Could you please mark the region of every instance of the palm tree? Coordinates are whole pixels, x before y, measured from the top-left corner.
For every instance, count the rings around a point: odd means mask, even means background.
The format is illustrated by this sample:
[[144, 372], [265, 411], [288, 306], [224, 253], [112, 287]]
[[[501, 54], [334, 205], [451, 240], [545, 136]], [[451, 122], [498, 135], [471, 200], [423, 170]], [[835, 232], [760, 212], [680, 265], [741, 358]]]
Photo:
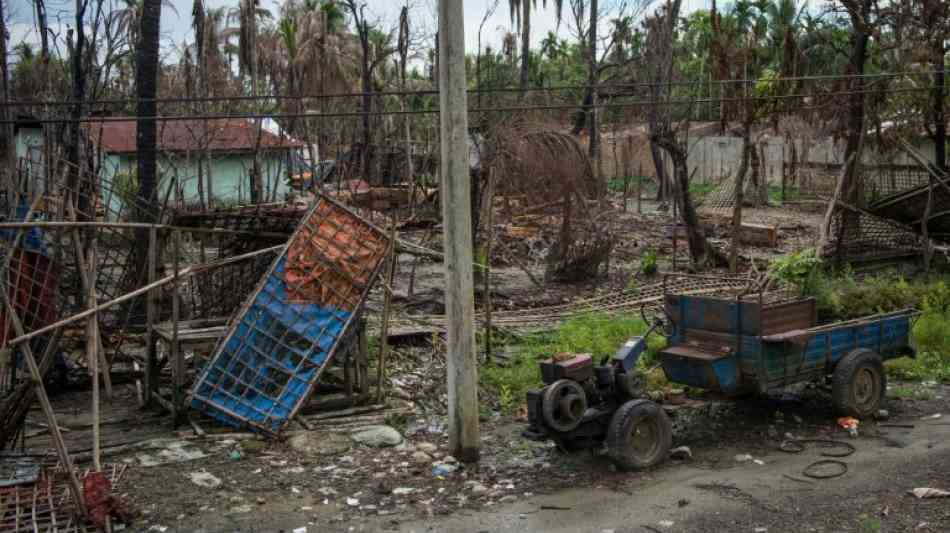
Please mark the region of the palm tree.
[[[530, 38], [530, 20], [532, 7], [537, 10], [538, 4], [538, 0], [508, 0], [511, 13], [511, 20], [520, 27], [522, 41], [521, 58], [521, 68], [520, 87], [523, 94], [527, 89], [529, 80]], [[564, 0], [553, 0], [558, 24], [560, 24], [563, 10]], [[542, 8], [547, 8], [548, 0], [541, 0]]]

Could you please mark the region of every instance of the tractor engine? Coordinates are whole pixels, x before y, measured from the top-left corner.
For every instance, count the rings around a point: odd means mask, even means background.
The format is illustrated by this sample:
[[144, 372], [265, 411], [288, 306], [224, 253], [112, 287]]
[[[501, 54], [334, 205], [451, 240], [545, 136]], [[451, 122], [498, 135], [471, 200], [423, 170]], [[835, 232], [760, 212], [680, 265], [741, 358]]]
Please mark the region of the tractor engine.
[[640, 395], [639, 378], [632, 369], [632, 365], [624, 365], [623, 360], [629, 357], [633, 342], [641, 353], [645, 345], [639, 337], [626, 344], [610, 362], [596, 367], [591, 354], [556, 354], [551, 358], [540, 362], [542, 380], [545, 387], [527, 392], [529, 427], [522, 434], [527, 438], [537, 440], [550, 438], [565, 450], [573, 450], [594, 447], [603, 442], [611, 416], [622, 403]]

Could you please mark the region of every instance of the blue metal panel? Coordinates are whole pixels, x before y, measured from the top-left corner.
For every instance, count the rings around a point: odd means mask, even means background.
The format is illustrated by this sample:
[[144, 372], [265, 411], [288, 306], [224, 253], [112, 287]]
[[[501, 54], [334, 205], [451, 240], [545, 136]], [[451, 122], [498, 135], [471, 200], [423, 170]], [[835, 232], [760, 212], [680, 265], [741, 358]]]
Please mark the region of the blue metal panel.
[[729, 394], [737, 391], [739, 384], [738, 380], [737, 359], [734, 357], [728, 357], [712, 363], [712, 367], [716, 377], [721, 392]]

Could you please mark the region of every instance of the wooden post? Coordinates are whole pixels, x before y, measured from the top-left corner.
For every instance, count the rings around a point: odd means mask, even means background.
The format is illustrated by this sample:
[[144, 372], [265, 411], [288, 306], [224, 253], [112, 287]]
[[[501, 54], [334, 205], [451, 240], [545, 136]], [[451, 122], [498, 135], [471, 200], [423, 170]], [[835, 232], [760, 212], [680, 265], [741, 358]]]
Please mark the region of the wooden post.
[[642, 161], [640, 161], [638, 170], [637, 185], [637, 211], [638, 215], [642, 213], [642, 200], [643, 174], [643, 166]]
[[925, 272], [929, 274], [931, 267], [933, 253], [933, 249], [931, 241], [929, 237], [929, 220], [932, 214], [934, 195], [934, 179], [932, 174], [930, 174], [928, 184], [928, 194], [926, 206], [921, 225], [922, 233], [922, 237], [924, 241], [924, 264]]
[[[87, 318], [86, 331], [87, 335], [86, 346], [89, 368], [92, 378], [93, 456], [93, 467], [95, 471], [101, 471], [100, 410], [99, 371], [99, 345], [98, 312]], [[88, 304], [91, 308], [95, 308], [97, 301], [95, 285], [96, 271], [96, 238], [92, 237], [88, 250], [88, 263], [85, 268], [87, 280], [87, 292]], [[108, 372], [107, 366], [104, 371]]]
[[782, 145], [781, 174], [781, 202], [783, 206], [786, 202], [786, 190], [787, 182], [786, 161], [785, 163], [786, 155], [786, 145], [784, 142]]
[[[146, 295], [147, 326], [146, 343], [145, 387], [143, 400], [146, 407], [150, 406], [153, 394], [157, 394], [158, 386], [157, 347], [157, 334], [155, 330], [157, 321], [159, 289], [152, 289]], [[149, 231], [148, 258], [148, 278], [149, 284], [154, 284], [157, 278], [157, 265], [158, 243], [157, 229], [153, 226]], [[210, 202], [210, 190], [209, 192], [209, 204]]]
[[172, 402], [174, 408], [173, 415], [173, 426], [177, 428], [181, 423], [184, 412], [184, 359], [180, 348], [179, 337], [180, 303], [179, 278], [180, 243], [180, 231], [175, 230], [173, 234], [173, 281], [171, 285], [172, 289], [172, 339], [170, 356], [172, 364], [173, 383]]
[[[95, 289], [97, 274], [96, 252], [97, 244], [94, 231], [88, 248], [89, 252], [88, 257], [84, 252], [79, 228], [72, 229], [76, 260], [80, 276], [81, 285], [89, 300], [88, 309], [94, 309], [97, 305], [97, 299]], [[105, 357], [105, 353], [98, 328], [98, 314], [94, 313], [91, 319], [96, 321], [95, 330], [90, 330], [87, 323], [87, 354], [96, 353], [99, 372], [102, 377], [107, 399], [111, 401], [112, 397], [112, 388], [109, 362]], [[91, 337], [95, 343], [95, 350], [91, 349], [89, 343]], [[76, 219], [75, 210], [71, 207], [73, 220]], [[95, 368], [90, 364], [90, 370]]]
[[480, 447], [477, 392], [478, 382], [475, 349], [473, 276], [473, 249], [471, 219], [471, 199], [465, 59], [465, 32], [462, 0], [439, 0], [439, 72], [441, 151], [441, 192], [444, 232], [447, 341], [447, 369], [449, 453], [465, 463], [478, 461]]
[[[494, 196], [494, 174], [492, 170], [489, 170], [488, 179], [488, 208], [486, 228], [487, 234], [485, 249], [484, 280], [484, 302], [485, 324], [484, 343], [485, 341], [485, 362], [488, 362], [491, 355], [492, 319], [491, 266], [491, 252], [493, 240]], [[626, 205], [624, 209], [626, 212]]]
[[377, 387], [376, 402], [380, 403], [383, 397], [385, 376], [386, 360], [389, 350], [389, 327], [392, 299], [392, 289], [398, 257], [397, 248], [397, 236], [395, 219], [393, 219], [390, 234], [391, 242], [389, 262], [387, 266], [387, 271], [386, 280], [384, 288], [384, 303], [380, 333], [380, 349], [377, 373]]

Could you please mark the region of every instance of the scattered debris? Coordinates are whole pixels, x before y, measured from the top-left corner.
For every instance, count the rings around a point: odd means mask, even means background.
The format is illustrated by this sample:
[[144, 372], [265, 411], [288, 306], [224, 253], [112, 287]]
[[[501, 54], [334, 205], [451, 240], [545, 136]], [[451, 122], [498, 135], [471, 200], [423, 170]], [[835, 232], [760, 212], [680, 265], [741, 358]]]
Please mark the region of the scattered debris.
[[692, 459], [693, 457], [690, 447], [686, 446], [681, 446], [670, 450], [669, 454], [672, 459], [684, 460], [687, 459]]
[[842, 417], [837, 420], [838, 425], [842, 428], [845, 429], [852, 438], [856, 438], [858, 435], [858, 431], [859, 421], [852, 417]]
[[939, 498], [945, 498], [950, 497], [950, 491], [931, 488], [917, 488], [907, 491], [918, 499]]
[[188, 474], [188, 476], [193, 483], [202, 487], [209, 488], [215, 488], [221, 485], [222, 481], [211, 473], [201, 471], [203, 472], [193, 472]]

